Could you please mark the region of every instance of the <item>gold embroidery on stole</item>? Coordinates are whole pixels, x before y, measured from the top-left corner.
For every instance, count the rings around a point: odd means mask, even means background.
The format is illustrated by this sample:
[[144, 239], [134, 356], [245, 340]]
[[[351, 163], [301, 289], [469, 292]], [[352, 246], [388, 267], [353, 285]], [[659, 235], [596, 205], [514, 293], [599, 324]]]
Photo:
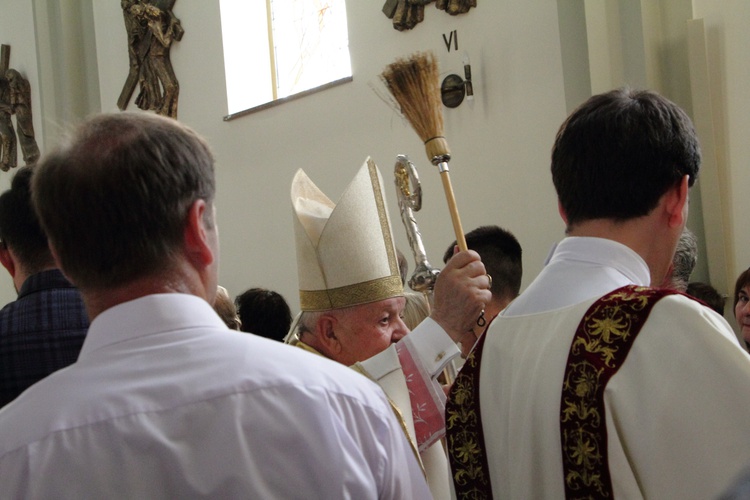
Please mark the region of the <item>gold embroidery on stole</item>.
[[571, 344], [562, 388], [560, 418], [561, 441], [566, 498], [612, 498], [613, 494], [607, 454], [607, 434], [604, 399], [604, 392], [607, 384], [624, 362], [632, 344], [647, 319], [652, 308], [659, 299], [674, 292], [643, 287], [627, 286], [610, 293], [596, 301], [588, 310], [581, 321]]

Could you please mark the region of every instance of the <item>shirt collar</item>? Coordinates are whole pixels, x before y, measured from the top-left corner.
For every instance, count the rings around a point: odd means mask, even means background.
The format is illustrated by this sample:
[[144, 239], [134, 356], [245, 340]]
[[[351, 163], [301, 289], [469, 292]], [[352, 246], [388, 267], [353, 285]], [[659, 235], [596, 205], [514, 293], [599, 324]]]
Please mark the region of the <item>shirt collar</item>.
[[59, 269], [49, 269], [29, 276], [23, 283], [18, 294], [18, 298], [40, 291], [48, 289], [69, 288], [75, 287], [67, 280]]
[[633, 250], [625, 245], [610, 239], [593, 237], [565, 237], [553, 250], [548, 260], [549, 264], [553, 265], [557, 262], [568, 261], [576, 261], [614, 269], [635, 285], [644, 286], [650, 286], [651, 277], [648, 266], [641, 256]]
[[114, 344], [161, 332], [200, 328], [227, 328], [223, 322], [210, 305], [203, 299], [193, 295], [177, 293], [149, 295], [123, 303], [108, 309], [98, 315], [91, 324], [79, 356], [80, 359], [101, 348]]

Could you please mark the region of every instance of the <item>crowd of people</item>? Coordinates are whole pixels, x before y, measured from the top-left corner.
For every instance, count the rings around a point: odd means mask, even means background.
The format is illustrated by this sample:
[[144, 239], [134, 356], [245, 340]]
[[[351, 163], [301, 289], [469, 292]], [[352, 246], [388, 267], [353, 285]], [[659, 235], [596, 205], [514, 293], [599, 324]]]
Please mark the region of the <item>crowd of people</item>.
[[219, 284], [214, 159], [207, 141], [179, 121], [148, 113], [103, 114], [90, 118], [35, 166], [21, 168], [0, 200], [0, 261], [11, 276], [19, 297], [0, 312], [0, 498], [196, 497], [241, 498], [711, 498], [738, 495], [750, 460], [750, 407], [741, 396], [750, 379], [750, 268], [738, 277], [733, 296], [734, 314], [743, 344], [723, 316], [725, 297], [709, 284], [689, 281], [698, 257], [698, 238], [686, 228], [690, 191], [700, 171], [701, 150], [691, 122], [682, 109], [654, 92], [619, 89], [589, 98], [561, 125], [552, 148], [551, 171], [565, 231], [539, 274], [522, 293], [522, 247], [512, 232], [491, 224], [466, 233], [467, 251], [451, 243], [430, 296], [405, 289], [407, 265], [394, 241], [381, 174], [373, 160], [367, 157], [336, 204], [300, 169], [291, 182], [300, 312], [294, 319], [286, 299], [270, 288], [252, 287], [234, 297]]

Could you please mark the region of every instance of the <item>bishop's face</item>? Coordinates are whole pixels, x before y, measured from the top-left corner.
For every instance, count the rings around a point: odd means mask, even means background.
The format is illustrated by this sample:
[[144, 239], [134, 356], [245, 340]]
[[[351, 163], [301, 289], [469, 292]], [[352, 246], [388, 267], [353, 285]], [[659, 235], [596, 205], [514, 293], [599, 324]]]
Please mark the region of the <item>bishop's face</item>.
[[337, 323], [335, 327], [335, 333], [341, 345], [341, 349], [334, 360], [347, 365], [351, 365], [359, 361], [363, 361], [380, 353], [404, 337], [409, 331], [402, 318], [405, 302], [405, 297], [395, 297], [376, 302], [355, 306], [337, 314]]

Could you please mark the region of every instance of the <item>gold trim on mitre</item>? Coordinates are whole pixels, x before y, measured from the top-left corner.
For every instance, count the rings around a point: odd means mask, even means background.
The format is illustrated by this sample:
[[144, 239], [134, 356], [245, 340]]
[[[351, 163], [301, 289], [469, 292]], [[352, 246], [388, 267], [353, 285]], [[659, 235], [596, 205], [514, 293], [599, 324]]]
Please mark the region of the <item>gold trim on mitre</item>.
[[317, 311], [342, 308], [354, 305], [377, 301], [403, 295], [403, 287], [400, 276], [391, 276], [371, 281], [328, 290], [309, 291], [299, 290], [301, 309], [307, 311]]
[[[398, 265], [398, 261], [395, 250], [395, 244], [393, 240], [390, 224], [385, 203], [383, 190], [381, 186], [379, 172], [375, 163], [368, 157], [367, 161], [368, 169], [373, 188], [374, 197], [378, 210], [379, 220], [385, 246], [385, 249], [389, 264], [391, 275], [398, 277], [399, 284], [401, 283], [400, 272]], [[403, 285], [400, 284], [401, 293], [403, 296]]]
[[300, 168], [293, 180], [291, 194], [293, 209], [301, 310], [316, 311], [343, 308], [404, 295], [380, 174], [374, 162], [369, 157], [344, 192], [338, 203], [334, 204], [325, 196]]

